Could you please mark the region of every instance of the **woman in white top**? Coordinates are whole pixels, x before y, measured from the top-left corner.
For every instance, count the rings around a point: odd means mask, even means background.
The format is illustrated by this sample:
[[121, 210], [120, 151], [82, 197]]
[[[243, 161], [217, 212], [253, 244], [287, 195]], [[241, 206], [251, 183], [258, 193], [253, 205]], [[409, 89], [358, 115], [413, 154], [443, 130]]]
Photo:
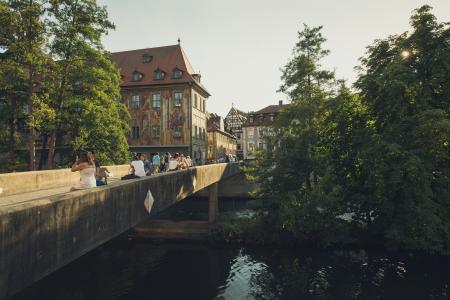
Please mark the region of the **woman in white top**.
[[71, 187], [70, 191], [85, 189], [96, 187], [95, 171], [96, 171], [95, 165], [93, 159], [93, 155], [90, 153], [83, 152], [80, 156], [72, 166], [71, 171], [73, 172], [80, 171], [80, 180], [78, 184], [72, 187]]
[[135, 158], [131, 163], [131, 167], [134, 171], [134, 175], [138, 177], [142, 177], [146, 176], [146, 174], [143, 161], [144, 157], [141, 153], [140, 155], [136, 156]]

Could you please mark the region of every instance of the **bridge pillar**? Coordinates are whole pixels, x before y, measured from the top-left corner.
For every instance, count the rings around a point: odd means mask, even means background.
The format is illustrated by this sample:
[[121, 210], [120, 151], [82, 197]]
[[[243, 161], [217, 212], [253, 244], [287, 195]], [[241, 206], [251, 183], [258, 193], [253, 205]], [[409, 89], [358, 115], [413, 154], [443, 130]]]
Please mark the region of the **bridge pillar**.
[[218, 183], [214, 183], [208, 187], [208, 194], [209, 222], [211, 223], [215, 223], [217, 219], [218, 215], [218, 188], [219, 184]]

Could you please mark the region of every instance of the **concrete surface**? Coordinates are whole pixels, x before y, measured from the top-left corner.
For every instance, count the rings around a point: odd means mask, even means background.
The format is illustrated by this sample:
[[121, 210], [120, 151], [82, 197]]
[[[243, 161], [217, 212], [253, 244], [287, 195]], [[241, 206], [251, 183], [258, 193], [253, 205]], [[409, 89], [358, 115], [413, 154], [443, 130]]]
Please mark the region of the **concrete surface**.
[[[0, 205], [0, 299], [6, 298], [118, 235], [178, 201], [204, 188], [241, 172], [238, 164], [214, 164], [138, 179], [114, 182], [106, 186], [38, 198], [28, 201]], [[149, 214], [144, 202], [151, 204], [154, 200]]]
[[[241, 198], [246, 199], [253, 198], [251, 192], [255, 191], [259, 186], [255, 183], [251, 182], [246, 179], [245, 174], [242, 172], [237, 175], [223, 180], [219, 182], [218, 193], [218, 198], [232, 198], [236, 199]], [[208, 192], [209, 191], [205, 189], [198, 192], [193, 195], [193, 197], [203, 197], [205, 198], [209, 196]]]
[[[57, 170], [34, 171], [26, 172], [5, 173], [0, 174], [0, 200], [5, 196], [30, 192], [41, 190], [45, 190], [62, 187], [73, 186], [79, 181], [80, 177], [79, 172], [71, 172], [70, 169], [61, 169]], [[117, 165], [113, 166], [105, 166], [115, 177], [120, 177], [126, 175], [129, 169], [129, 165]]]

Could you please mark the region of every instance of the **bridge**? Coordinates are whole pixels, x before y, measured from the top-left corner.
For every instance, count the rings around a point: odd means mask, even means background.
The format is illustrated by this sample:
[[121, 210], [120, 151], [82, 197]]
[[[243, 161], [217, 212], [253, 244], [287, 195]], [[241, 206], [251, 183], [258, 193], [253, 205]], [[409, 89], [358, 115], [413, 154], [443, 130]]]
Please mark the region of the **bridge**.
[[[217, 215], [218, 205], [218, 184], [223, 180], [237, 175], [241, 172], [238, 164], [213, 164], [137, 179], [113, 182], [105, 186], [72, 192], [68, 192], [68, 184], [76, 180], [78, 174], [66, 170], [46, 171], [0, 174], [0, 300], [10, 296], [102, 244], [155, 215], [159, 212], [190, 195], [206, 188], [208, 193], [210, 222], [214, 222]], [[110, 168], [116, 176], [129, 170], [127, 166], [115, 166]]]

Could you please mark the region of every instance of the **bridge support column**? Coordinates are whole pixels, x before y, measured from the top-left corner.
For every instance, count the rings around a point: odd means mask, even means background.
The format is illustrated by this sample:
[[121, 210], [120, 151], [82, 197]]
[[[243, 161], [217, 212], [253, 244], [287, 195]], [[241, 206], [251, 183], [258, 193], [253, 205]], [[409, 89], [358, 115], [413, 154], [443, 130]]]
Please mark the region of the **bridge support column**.
[[217, 219], [218, 215], [218, 189], [219, 183], [215, 183], [208, 187], [208, 197], [209, 217], [209, 222], [211, 223], [215, 223]]

